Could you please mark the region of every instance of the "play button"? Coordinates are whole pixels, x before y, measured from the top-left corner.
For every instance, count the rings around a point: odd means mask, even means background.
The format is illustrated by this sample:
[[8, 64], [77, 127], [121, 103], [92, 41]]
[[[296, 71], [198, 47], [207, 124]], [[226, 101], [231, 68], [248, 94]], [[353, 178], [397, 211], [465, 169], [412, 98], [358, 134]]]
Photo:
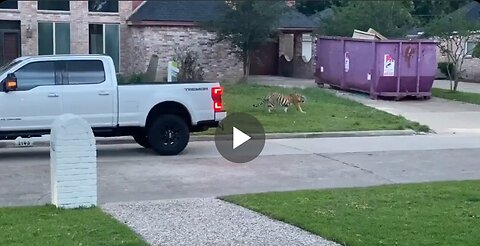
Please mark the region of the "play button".
[[224, 158], [232, 162], [239, 163], [245, 163], [251, 161], [260, 155], [265, 145], [265, 136], [264, 129], [260, 122], [256, 118], [249, 114], [243, 113], [231, 113], [221, 122], [221, 126], [216, 129], [215, 136], [215, 144], [218, 151]]
[[239, 146], [246, 142], [247, 141], [251, 139], [251, 137], [239, 130], [235, 127], [233, 127], [233, 149], [235, 149]]

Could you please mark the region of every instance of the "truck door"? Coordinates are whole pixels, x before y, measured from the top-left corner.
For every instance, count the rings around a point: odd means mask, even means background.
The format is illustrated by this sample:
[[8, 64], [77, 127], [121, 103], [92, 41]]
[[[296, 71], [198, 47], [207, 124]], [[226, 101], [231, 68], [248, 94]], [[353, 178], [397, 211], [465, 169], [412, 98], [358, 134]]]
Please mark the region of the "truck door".
[[64, 92], [63, 102], [64, 112], [75, 114], [83, 118], [94, 128], [110, 128], [114, 126], [114, 99], [116, 95], [116, 85], [112, 84], [111, 74], [105, 71], [105, 65], [103, 61], [98, 59], [80, 60], [65, 61], [65, 70], [63, 78], [63, 94]]
[[29, 63], [13, 72], [17, 79], [17, 90], [8, 92], [0, 91], [0, 131], [48, 130], [56, 117], [62, 114], [62, 104], [61, 100], [62, 96], [61, 87], [59, 84], [59, 73], [55, 70], [56, 62], [52, 61], [39, 61]]

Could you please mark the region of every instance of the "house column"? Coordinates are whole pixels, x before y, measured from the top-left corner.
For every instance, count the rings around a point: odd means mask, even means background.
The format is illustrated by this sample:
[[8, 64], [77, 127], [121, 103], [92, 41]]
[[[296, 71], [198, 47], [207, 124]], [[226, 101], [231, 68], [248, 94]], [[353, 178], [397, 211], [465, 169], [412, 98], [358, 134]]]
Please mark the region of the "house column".
[[70, 50], [72, 54], [89, 54], [89, 34], [88, 11], [88, 1], [70, 1], [70, 11], [71, 15], [70, 30], [70, 36], [71, 42], [70, 46], [71, 48]]
[[120, 35], [119, 39], [120, 43], [120, 51], [119, 58], [120, 56], [119, 72], [128, 74], [132, 72], [132, 64], [136, 61], [133, 60], [134, 54], [131, 54], [138, 51], [133, 49], [132, 40], [132, 33], [128, 26], [126, 22], [127, 17], [131, 14], [134, 9], [144, 1], [132, 1], [132, 4], [128, 1], [119, 1], [119, 7], [120, 25], [119, 27], [120, 31]]
[[20, 11], [21, 15], [21, 20], [20, 24], [21, 28], [21, 48], [22, 56], [38, 55], [38, 38], [37, 5], [37, 1], [18, 1], [18, 7]]
[[303, 34], [301, 33], [295, 32], [294, 35], [294, 55], [293, 53], [294, 58], [297, 57], [301, 57], [302, 55], [302, 50]]

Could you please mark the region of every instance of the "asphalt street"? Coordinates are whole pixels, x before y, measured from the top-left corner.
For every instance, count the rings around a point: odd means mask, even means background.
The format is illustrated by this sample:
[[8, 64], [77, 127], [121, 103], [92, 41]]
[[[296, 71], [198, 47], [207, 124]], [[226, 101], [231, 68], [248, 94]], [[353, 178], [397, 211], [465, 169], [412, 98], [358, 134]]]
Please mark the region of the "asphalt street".
[[[98, 193], [99, 203], [179, 198], [210, 197], [233, 194], [318, 188], [367, 186], [384, 184], [448, 180], [480, 179], [480, 136], [460, 135], [393, 136], [387, 137], [317, 138], [313, 139], [282, 139], [268, 140], [261, 155], [250, 163], [238, 164], [227, 161], [216, 150], [214, 142], [191, 142], [187, 148], [181, 155], [172, 157], [158, 156], [152, 152], [132, 144], [106, 145], [98, 146]], [[50, 180], [49, 147], [30, 147], [26, 148], [0, 148], [0, 206], [27, 205], [37, 205], [50, 203]]]

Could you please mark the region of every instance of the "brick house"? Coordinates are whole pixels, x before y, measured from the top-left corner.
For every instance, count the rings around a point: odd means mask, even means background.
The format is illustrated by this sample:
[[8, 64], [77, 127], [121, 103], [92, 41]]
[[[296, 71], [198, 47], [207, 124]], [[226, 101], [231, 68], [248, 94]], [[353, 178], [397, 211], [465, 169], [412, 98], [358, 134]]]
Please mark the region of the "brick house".
[[[242, 64], [229, 50], [229, 44], [210, 44], [209, 40], [215, 35], [200, 28], [197, 23], [220, 16], [225, 5], [223, 1], [112, 1], [108, 0], [80, 1], [20, 1], [8, 0], [0, 2], [0, 65], [22, 55], [63, 54], [79, 54], [98, 53], [110, 55], [114, 61], [118, 73], [128, 74], [145, 72], [153, 54], [159, 57], [156, 80], [161, 82], [166, 76], [167, 62], [172, 59], [176, 47], [188, 46], [199, 52], [205, 72], [205, 78], [222, 80], [239, 78], [242, 74]], [[295, 13], [295, 18], [283, 18], [281, 32], [296, 35], [295, 50], [302, 50], [301, 35], [312, 32], [313, 26], [309, 19], [299, 13]], [[268, 54], [264, 60], [271, 67], [276, 68], [273, 75], [279, 74], [278, 70], [279, 46], [280, 38], [273, 47], [272, 52]], [[314, 41], [307, 39], [307, 44]]]
[[102, 53], [110, 55], [113, 59], [118, 72], [125, 70], [129, 51], [122, 48], [126, 46], [123, 38], [126, 34], [126, 19], [138, 6], [143, 1], [108, 1], [104, 0], [88, 1], [20, 1], [9, 0], [0, 2], [0, 65], [18, 56], [52, 54], [77, 54]]
[[[234, 55], [229, 52], [229, 45], [225, 43], [212, 45], [208, 42], [216, 34], [207, 32], [200, 27], [199, 23], [219, 18], [228, 6], [225, 2], [216, 0], [210, 1], [163, 1], [145, 1], [127, 20], [129, 31], [128, 39], [131, 47], [135, 47], [136, 53], [132, 53], [132, 62], [129, 66], [131, 72], [142, 72], [149, 62], [145, 58], [155, 54], [159, 55], [159, 65], [157, 78], [165, 78], [167, 71], [167, 62], [173, 55], [175, 46], [179, 47], [186, 46], [191, 47], [199, 52], [201, 61], [205, 70], [206, 79], [233, 79], [240, 78], [243, 73], [243, 65]], [[313, 77], [313, 59], [310, 59], [314, 50], [313, 39], [307, 35], [312, 33], [314, 26], [314, 22], [304, 15], [295, 10], [292, 6], [295, 1], [286, 1], [290, 8], [280, 20], [279, 27], [281, 33], [277, 40], [266, 45], [256, 52], [250, 69], [251, 75], [282, 75], [300, 77], [303, 73]], [[286, 50], [285, 46], [290, 46], [291, 54], [290, 61], [281, 60]], [[307, 59], [294, 58], [306, 55]], [[289, 70], [283, 73], [282, 70]]]
[[[478, 36], [469, 41], [464, 43], [462, 47], [458, 49], [458, 52], [463, 52], [465, 57], [463, 66], [464, 72], [461, 76], [462, 80], [472, 82], [480, 82], [480, 59], [472, 56], [472, 54], [476, 46], [479, 45], [480, 36]], [[480, 21], [480, 2], [473, 1], [462, 7], [450, 14], [451, 15], [456, 14], [460, 14], [465, 15], [465, 18], [470, 21]], [[407, 38], [416, 38], [424, 36], [424, 28], [414, 28], [407, 33]], [[447, 55], [442, 53], [439, 47], [437, 47], [437, 62], [439, 63], [448, 61]], [[438, 78], [444, 78], [447, 76], [438, 72]], [[456, 46], [452, 44], [453, 50]], [[444, 17], [447, 18], [448, 16]]]

